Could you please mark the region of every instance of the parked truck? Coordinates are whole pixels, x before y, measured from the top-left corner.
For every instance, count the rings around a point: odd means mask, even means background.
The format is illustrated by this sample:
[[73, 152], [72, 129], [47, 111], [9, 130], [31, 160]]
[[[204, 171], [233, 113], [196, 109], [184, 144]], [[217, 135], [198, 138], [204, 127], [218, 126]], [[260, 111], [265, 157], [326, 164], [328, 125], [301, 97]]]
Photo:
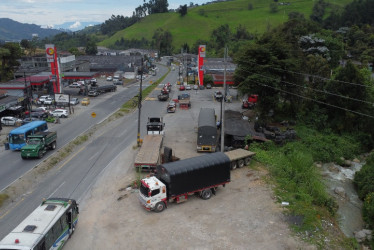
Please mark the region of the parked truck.
[[256, 153], [242, 149], [237, 149], [226, 153], [218, 152], [204, 155], [159, 165], [156, 168], [155, 175], [141, 180], [139, 196], [139, 200], [142, 206], [149, 211], [162, 212], [167, 206], [167, 204], [174, 201], [178, 203], [187, 201], [189, 195], [197, 194], [203, 199], [207, 200], [211, 198], [212, 194], [216, 194], [217, 188], [230, 182], [230, 170], [238, 167], [242, 167], [249, 164], [251, 159]]
[[55, 132], [40, 132], [36, 134], [28, 136], [27, 138], [26, 145], [21, 148], [21, 155], [22, 159], [31, 158], [35, 158], [35, 157], [39, 158], [39, 159], [43, 157], [47, 150], [48, 149], [52, 149], [53, 151], [56, 147], [57, 133]]
[[160, 117], [149, 117], [147, 124], [147, 134], [144, 138], [141, 147], [138, 152], [135, 159], [134, 166], [136, 168], [140, 171], [150, 171], [155, 170], [156, 166], [161, 163], [161, 149], [163, 141], [164, 127], [165, 125]]
[[163, 135], [161, 134], [156, 134], [152, 135], [146, 135], [143, 140], [141, 147], [138, 152], [135, 159], [134, 166], [140, 171], [151, 171], [155, 169], [157, 165], [161, 162], [161, 149], [163, 141]]
[[191, 108], [190, 95], [186, 93], [179, 95], [178, 98], [179, 105], [180, 109], [187, 109]]
[[204, 200], [210, 199], [212, 195], [216, 193], [218, 186], [224, 186], [230, 182], [230, 159], [226, 154], [219, 152], [214, 153], [163, 164], [157, 166], [156, 171], [156, 175], [141, 180], [139, 196], [139, 201], [145, 209], [160, 212], [166, 208], [168, 203], [174, 201], [178, 203], [186, 201], [190, 195], [198, 194]]
[[163, 135], [164, 133], [164, 129], [165, 123], [163, 123], [163, 121], [162, 117], [148, 117], [148, 121], [146, 126], [147, 130], [147, 135]]

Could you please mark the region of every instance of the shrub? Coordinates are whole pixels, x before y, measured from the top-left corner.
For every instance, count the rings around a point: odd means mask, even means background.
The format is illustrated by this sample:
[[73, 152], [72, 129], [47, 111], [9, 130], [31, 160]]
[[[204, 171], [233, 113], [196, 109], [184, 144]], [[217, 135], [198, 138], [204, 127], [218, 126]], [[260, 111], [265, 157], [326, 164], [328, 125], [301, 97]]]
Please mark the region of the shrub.
[[363, 217], [366, 223], [372, 228], [374, 228], [374, 192], [370, 192], [366, 197], [363, 206]]
[[371, 154], [368, 158], [366, 163], [361, 169], [361, 170], [355, 173], [354, 182], [354, 183], [357, 188], [358, 194], [360, 198], [360, 199], [365, 200], [367, 195], [370, 193], [374, 192], [374, 154]]

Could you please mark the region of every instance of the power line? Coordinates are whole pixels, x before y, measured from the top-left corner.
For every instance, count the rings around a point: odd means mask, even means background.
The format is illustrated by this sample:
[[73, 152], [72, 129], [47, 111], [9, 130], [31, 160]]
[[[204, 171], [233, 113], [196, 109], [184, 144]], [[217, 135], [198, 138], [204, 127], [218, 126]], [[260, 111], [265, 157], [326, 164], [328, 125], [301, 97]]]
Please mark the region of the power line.
[[[321, 79], [326, 81], [330, 81], [343, 83], [352, 85], [359, 86], [367, 88], [372, 88], [373, 86], [364, 85], [362, 84], [354, 83], [343, 81], [331, 79], [316, 75], [309, 74], [292, 71], [278, 68], [276, 68], [272, 66], [271, 69], [275, 69], [275, 70], [287, 72], [300, 75], [307, 77], [313, 77]], [[262, 67], [268, 67], [271, 65], [263, 65], [259, 64], [249, 61], [240, 61], [240, 60], [237, 62], [248, 63], [253, 64]]]
[[351, 110], [338, 106], [313, 99], [314, 98], [307, 97], [287, 91], [277, 88], [270, 86], [256, 81], [250, 80], [262, 86], [274, 89], [279, 91], [284, 92], [288, 94], [297, 96], [301, 98], [309, 100], [332, 107], [340, 109], [346, 111], [363, 116], [369, 117], [370, 118], [374, 118], [374, 116], [373, 116], [359, 112]]
[[[311, 88], [312, 87], [303, 86], [293, 83], [285, 81], [282, 80], [281, 83], [285, 83], [299, 87], [306, 89], [309, 89], [318, 92], [331, 95], [338, 97], [344, 98], [346, 99], [355, 101], [364, 103], [369, 104], [374, 106], [374, 103], [359, 99], [341, 95], [329, 92], [328, 91]], [[262, 77], [274, 80], [276, 80], [276, 79], [271, 77], [260, 74], [247, 71], [246, 72], [252, 73], [256, 75], [258, 75]]]

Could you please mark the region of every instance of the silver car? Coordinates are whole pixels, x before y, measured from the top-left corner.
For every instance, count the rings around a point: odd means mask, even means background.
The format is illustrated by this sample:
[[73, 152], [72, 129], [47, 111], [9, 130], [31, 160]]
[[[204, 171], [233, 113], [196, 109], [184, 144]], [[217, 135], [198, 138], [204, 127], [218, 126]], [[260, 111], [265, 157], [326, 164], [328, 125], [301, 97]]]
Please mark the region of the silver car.
[[71, 98], [70, 101], [71, 106], [72, 105], [76, 105], [79, 104], [79, 99], [77, 98]]
[[4, 117], [2, 117], [1, 120], [1, 124], [8, 126], [14, 126], [18, 123], [21, 123], [22, 121], [23, 120], [14, 117], [8, 116]]

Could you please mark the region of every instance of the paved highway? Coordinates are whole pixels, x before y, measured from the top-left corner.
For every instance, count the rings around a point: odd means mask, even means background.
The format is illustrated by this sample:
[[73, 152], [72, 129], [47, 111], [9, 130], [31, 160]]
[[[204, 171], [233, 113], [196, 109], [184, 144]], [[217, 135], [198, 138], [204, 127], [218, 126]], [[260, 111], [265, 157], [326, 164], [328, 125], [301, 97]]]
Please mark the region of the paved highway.
[[[75, 152], [68, 159], [57, 166], [58, 171], [53, 171], [32, 190], [31, 190], [19, 200], [8, 207], [0, 209], [0, 240], [17, 225], [33, 210], [41, 203], [42, 198], [55, 197], [69, 197], [75, 199], [79, 202], [105, 168], [114, 159], [126, 148], [136, 144], [137, 124], [138, 113], [134, 112], [112, 122], [107, 126], [97, 132], [98, 137], [77, 148]], [[94, 109], [97, 114], [96, 121], [100, 121], [137, 93], [140, 85], [136, 84], [127, 90], [117, 94], [113, 97], [85, 112], [59, 129], [59, 145], [65, 144], [94, 124], [90, 115]], [[145, 132], [145, 126], [148, 116], [163, 116], [166, 112], [166, 103], [156, 101], [145, 101], [143, 104], [141, 122], [141, 133], [143, 138]], [[13, 167], [18, 167], [17, 163], [22, 165], [26, 164], [20, 158], [17, 152], [7, 152], [6, 156], [11, 157], [17, 154]], [[177, 76], [177, 71], [172, 71], [165, 79], [162, 83], [175, 83]], [[26, 161], [28, 166], [20, 168], [25, 172], [40, 161]], [[12, 170], [8, 170], [10, 176], [15, 179], [22, 174], [22, 171], [15, 171], [19, 174], [11, 174]], [[158, 77], [163, 75], [166, 71], [165, 67], [160, 66]], [[132, 163], [125, 163], [123, 168], [132, 169]], [[157, 97], [158, 91], [154, 91], [150, 96]], [[1, 180], [3, 179], [9, 183], [12, 182], [1, 176]]]
[[[56, 125], [55, 128], [58, 134], [57, 149], [68, 143], [76, 137], [100, 121], [104, 119], [123, 104], [139, 92], [139, 85], [138, 83], [126, 88], [126, 90], [116, 94], [112, 97], [94, 106], [90, 106], [77, 117], [66, 121], [62, 118], [62, 124]], [[53, 151], [49, 151], [43, 159], [38, 159], [22, 160], [19, 151], [14, 151], [8, 150], [0, 152], [0, 159], [2, 163], [0, 169], [0, 190], [4, 189], [28, 171], [33, 168], [48, 156], [54, 153]], [[159, 70], [158, 78], [167, 72], [166, 68], [161, 66]], [[98, 115], [93, 120], [90, 115], [93, 111]], [[149, 83], [150, 80], [156, 80], [156, 77], [152, 77], [144, 81]], [[94, 99], [106, 98], [103, 96], [99, 96]]]

